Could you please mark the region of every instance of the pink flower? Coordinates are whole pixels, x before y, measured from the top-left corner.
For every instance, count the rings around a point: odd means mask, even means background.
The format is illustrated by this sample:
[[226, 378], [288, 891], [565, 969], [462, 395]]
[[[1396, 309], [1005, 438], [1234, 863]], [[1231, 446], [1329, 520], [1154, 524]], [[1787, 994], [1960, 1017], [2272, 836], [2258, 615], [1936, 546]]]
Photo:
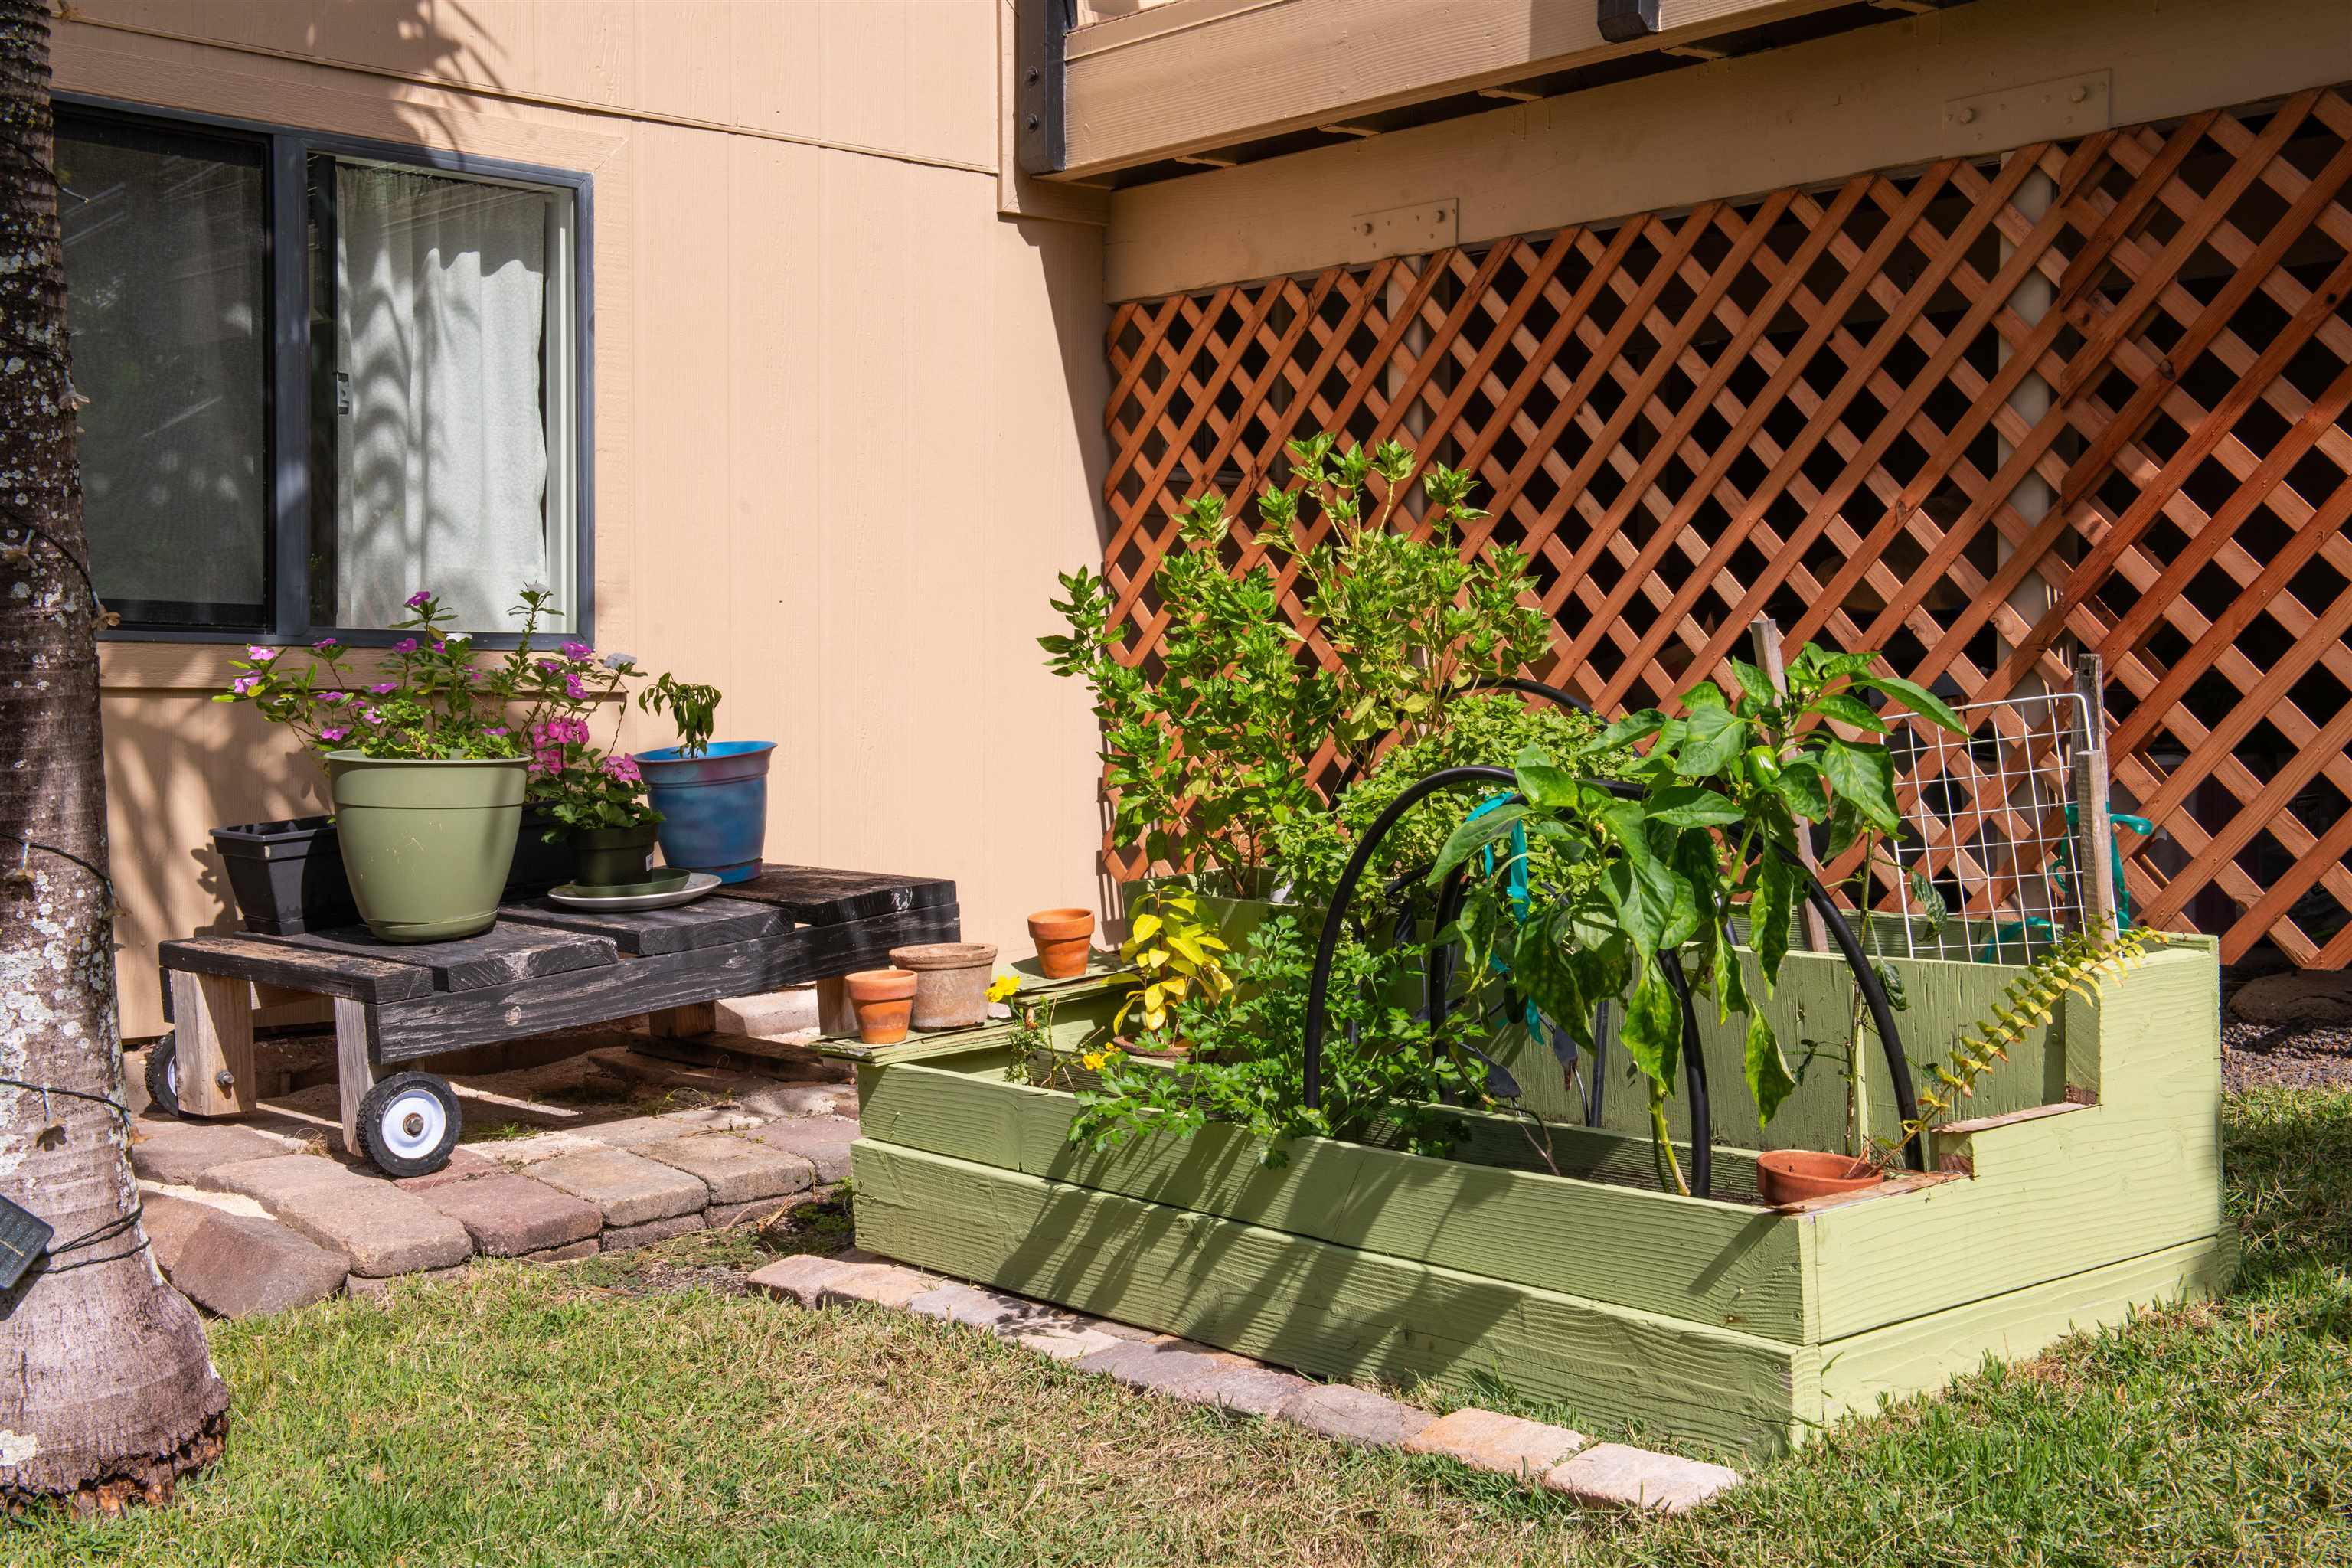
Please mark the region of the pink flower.
[[381, 696], [391, 694], [398, 689], [396, 682], [385, 681], [373, 684], [367, 689], [371, 693]]
[[583, 642], [573, 640], [562, 644], [561, 650], [566, 658], [575, 661], [584, 662], [593, 658], [593, 650], [591, 646]]
[[331, 636], [321, 638], [311, 645], [314, 651], [324, 653], [329, 652], [340, 646], [338, 638]]
[[396, 641], [393, 646], [393, 652], [404, 655], [415, 653], [418, 647], [417, 640], [412, 637]]
[[509, 732], [508, 728], [504, 726], [488, 727], [485, 731], [486, 734], [493, 736], [506, 736]]
[[339, 742], [347, 738], [351, 732], [348, 728], [337, 726], [323, 728], [320, 732], [320, 740], [327, 742]]
[[257, 645], [249, 645], [247, 650], [248, 659], [256, 663], [266, 664], [275, 659], [280, 652], [278, 648]]
[[333, 690], [319, 694], [319, 701], [330, 705], [339, 705], [350, 700], [352, 693], [341, 690]]
[[238, 695], [247, 694], [261, 682], [262, 677], [257, 674], [241, 675], [233, 681], [232, 690]]
[[431, 604], [433, 596], [429, 591], [419, 590], [405, 601], [406, 607], [422, 610]]
[[641, 773], [635, 759], [627, 756], [608, 756], [603, 763], [604, 770], [608, 775], [620, 782], [634, 784], [641, 782]]
[[562, 673], [562, 666], [556, 658], [543, 658], [535, 661], [535, 667], [545, 674], [553, 675]]
[[563, 676], [563, 683], [568, 695], [576, 700], [585, 700], [588, 694], [579, 675], [568, 673]]
[[358, 716], [362, 722], [372, 726], [381, 724], [383, 721], [379, 710], [371, 707], [361, 710]]

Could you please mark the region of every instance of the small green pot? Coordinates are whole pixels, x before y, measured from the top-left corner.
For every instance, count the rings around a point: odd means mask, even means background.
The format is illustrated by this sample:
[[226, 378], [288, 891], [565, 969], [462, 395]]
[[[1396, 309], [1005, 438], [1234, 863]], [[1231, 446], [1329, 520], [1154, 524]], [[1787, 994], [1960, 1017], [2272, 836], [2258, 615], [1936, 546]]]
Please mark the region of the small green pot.
[[568, 836], [574, 856], [574, 885], [584, 888], [624, 887], [646, 883], [658, 825], [649, 821], [624, 827], [575, 830]]
[[444, 761], [375, 759], [347, 750], [328, 754], [326, 762], [341, 851], [359, 910], [373, 934], [385, 942], [407, 943], [455, 939], [478, 933], [492, 925], [515, 852], [527, 784], [526, 759]]

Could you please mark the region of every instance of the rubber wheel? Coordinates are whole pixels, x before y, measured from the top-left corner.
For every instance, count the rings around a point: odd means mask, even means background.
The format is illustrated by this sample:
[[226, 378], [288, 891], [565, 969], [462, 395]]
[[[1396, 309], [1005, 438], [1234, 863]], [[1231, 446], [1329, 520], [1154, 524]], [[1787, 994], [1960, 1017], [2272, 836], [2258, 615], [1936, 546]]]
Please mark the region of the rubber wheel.
[[179, 1067], [176, 1058], [175, 1034], [166, 1031], [148, 1050], [144, 1069], [144, 1080], [151, 1106], [175, 1117], [182, 1116], [179, 1096]]
[[372, 1163], [392, 1177], [425, 1175], [446, 1166], [463, 1131], [458, 1101], [447, 1081], [432, 1074], [412, 1071], [394, 1074], [380, 1081], [363, 1097], [359, 1109], [357, 1133], [361, 1150]]

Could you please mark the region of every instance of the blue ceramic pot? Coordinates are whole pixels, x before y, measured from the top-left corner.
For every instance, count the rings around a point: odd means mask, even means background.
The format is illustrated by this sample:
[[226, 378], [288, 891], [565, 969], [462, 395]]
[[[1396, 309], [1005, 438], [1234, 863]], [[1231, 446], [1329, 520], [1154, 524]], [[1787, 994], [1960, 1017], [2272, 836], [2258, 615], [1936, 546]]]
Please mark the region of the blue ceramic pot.
[[728, 883], [750, 880], [760, 873], [765, 828], [767, 777], [774, 742], [713, 742], [701, 754], [687, 755], [675, 746], [635, 754], [653, 806], [664, 815], [657, 834], [664, 862], [670, 867], [714, 873]]

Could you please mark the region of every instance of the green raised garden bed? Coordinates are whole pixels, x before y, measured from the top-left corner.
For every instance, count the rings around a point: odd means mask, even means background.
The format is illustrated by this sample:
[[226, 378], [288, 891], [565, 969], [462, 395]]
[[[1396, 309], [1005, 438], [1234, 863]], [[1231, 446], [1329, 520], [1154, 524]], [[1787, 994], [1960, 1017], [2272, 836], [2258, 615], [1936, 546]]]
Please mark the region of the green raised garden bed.
[[[857, 1055], [863, 1135], [853, 1150], [859, 1243], [893, 1258], [1333, 1377], [1470, 1388], [1481, 1373], [1570, 1407], [1587, 1422], [1763, 1455], [1882, 1397], [1933, 1388], [1985, 1357], [2029, 1355], [2070, 1329], [2117, 1321], [2135, 1306], [2221, 1290], [2236, 1261], [2220, 1207], [2218, 975], [2210, 950], [2159, 952], [2095, 1003], [2075, 1001], [1990, 1079], [1978, 1116], [1934, 1137], [1932, 1174], [1901, 1177], [1867, 1194], [1771, 1211], [1755, 1200], [1755, 1117], [1741, 1088], [1735, 1031], [1706, 1032], [1718, 1137], [1750, 1131], [1750, 1144], [1717, 1143], [1714, 1198], [1658, 1192], [1634, 1087], [1612, 1080], [1611, 1127], [1551, 1126], [1549, 1169], [1523, 1118], [1477, 1116], [1472, 1139], [1448, 1160], [1363, 1144], [1297, 1140], [1285, 1166], [1264, 1168], [1257, 1138], [1214, 1123], [1191, 1141], [1152, 1138], [1099, 1155], [1068, 1144], [1075, 1097], [1005, 1080], [1003, 1030], [986, 1029]], [[1901, 1021], [1908, 1053], [1924, 1068], [2016, 971], [1991, 965], [1895, 960], [1911, 1002]], [[1792, 953], [1771, 1006], [1782, 1039], [1843, 1038], [1849, 978], [1837, 959]], [[1834, 1147], [1844, 1128], [1843, 1086], [1824, 1068], [1778, 1115], [1768, 1145]], [[1883, 1084], [1865, 1086], [1874, 1130], [1894, 1124]], [[1065, 1006], [1059, 1033], [1082, 1034], [1089, 1008]], [[1538, 1109], [1565, 1117], [1566, 1094]]]

